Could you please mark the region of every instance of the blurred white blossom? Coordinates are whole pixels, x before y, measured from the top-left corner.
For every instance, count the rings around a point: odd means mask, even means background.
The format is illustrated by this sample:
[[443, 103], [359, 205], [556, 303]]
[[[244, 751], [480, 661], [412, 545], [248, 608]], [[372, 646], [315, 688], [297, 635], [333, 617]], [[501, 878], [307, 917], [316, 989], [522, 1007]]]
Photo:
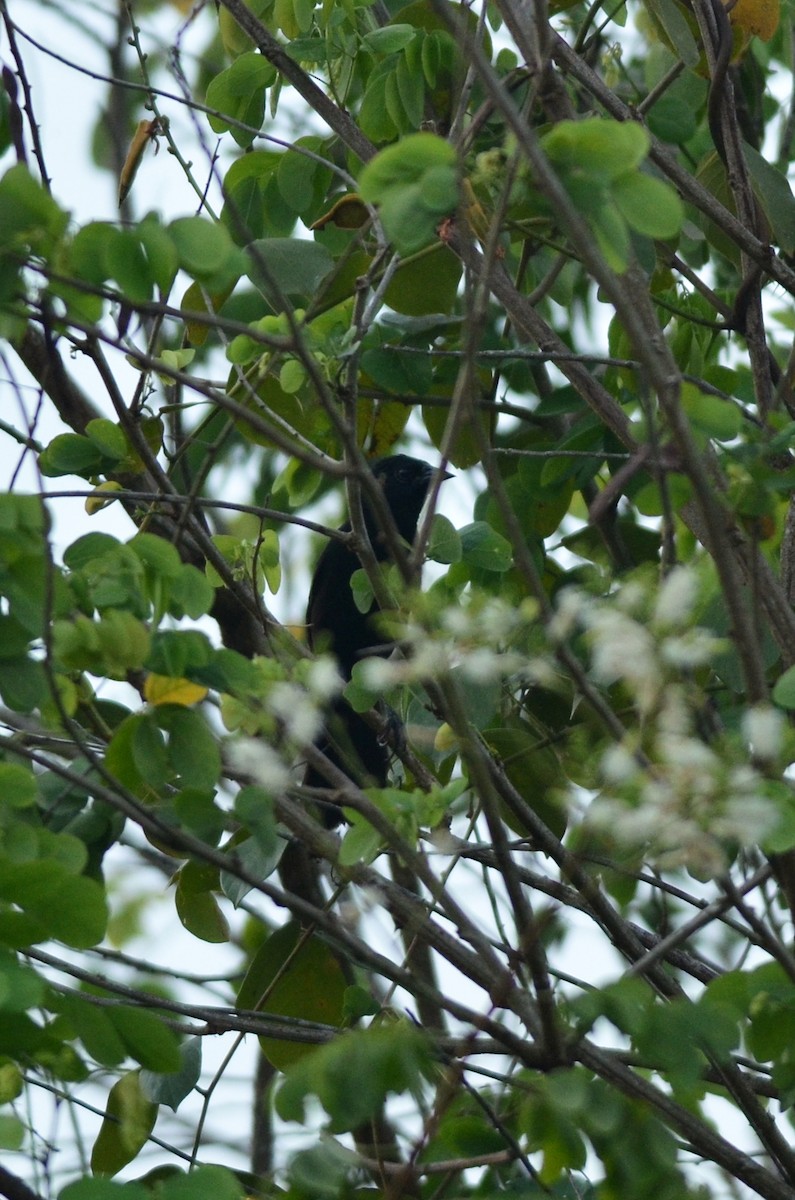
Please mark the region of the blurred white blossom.
[[268, 694], [267, 700], [270, 711], [283, 723], [286, 734], [300, 745], [306, 745], [314, 741], [321, 729], [323, 720], [321, 711], [306, 691], [296, 684], [285, 681], [274, 683]]
[[557, 596], [555, 610], [547, 625], [547, 635], [553, 644], [562, 643], [574, 634], [581, 623], [588, 606], [594, 602], [576, 588], [566, 588]]
[[771, 705], [761, 704], [747, 710], [742, 716], [742, 731], [755, 757], [764, 761], [773, 760], [782, 752], [786, 721], [784, 714]]
[[657, 628], [663, 630], [681, 628], [687, 625], [691, 617], [698, 595], [698, 582], [694, 571], [688, 567], [676, 566], [665, 578], [660, 586], [654, 607], [653, 621]]
[[584, 614], [592, 653], [592, 673], [597, 680], [608, 685], [622, 680], [630, 690], [641, 712], [647, 712], [654, 706], [663, 683], [654, 640], [646, 627], [628, 616], [615, 606], [599, 605]]
[[333, 658], [326, 656], [322, 656], [308, 663], [306, 678], [307, 687], [312, 697], [321, 703], [325, 703], [332, 699], [342, 691], [344, 684]]
[[290, 781], [290, 771], [278, 753], [262, 739], [242, 738], [228, 743], [228, 758], [233, 769], [248, 776], [267, 791], [275, 795], [285, 791]]

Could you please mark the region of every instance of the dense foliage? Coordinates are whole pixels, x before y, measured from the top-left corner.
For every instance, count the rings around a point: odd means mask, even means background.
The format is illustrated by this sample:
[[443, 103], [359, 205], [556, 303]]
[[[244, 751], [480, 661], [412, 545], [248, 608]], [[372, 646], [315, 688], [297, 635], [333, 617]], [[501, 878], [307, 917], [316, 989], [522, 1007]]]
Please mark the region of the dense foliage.
[[[793, 152], [792, 13], [774, 0], [543, 1], [243, 0], [69, 4], [42, 38], [35, 0], [5, 0], [2, 18], [0, 278], [5, 493], [0, 498], [0, 1191], [8, 1200], [229, 1197], [626, 1197], [795, 1196], [794, 732], [795, 662], [794, 366], [795, 203], [786, 178]], [[402, 653], [357, 664], [344, 694], [394, 748], [390, 787], [362, 790], [323, 757], [315, 739], [342, 683], [328, 654], [310, 655], [301, 625], [311, 561], [348, 509], [361, 566], [352, 583], [363, 611], [377, 597]], [[92, 177], [118, 183], [120, 213], [70, 214], [39, 107], [48, 60], [90, 84], [96, 107]], [[440, 465], [413, 550], [391, 533], [369, 463], [397, 451]], [[381, 570], [363, 524], [362, 501], [379, 513], [395, 562]], [[151, 179], [179, 180], [184, 211], [160, 203]], [[344, 807], [338, 829], [322, 819], [323, 795]], [[303, 786], [306, 759], [329, 788]]]

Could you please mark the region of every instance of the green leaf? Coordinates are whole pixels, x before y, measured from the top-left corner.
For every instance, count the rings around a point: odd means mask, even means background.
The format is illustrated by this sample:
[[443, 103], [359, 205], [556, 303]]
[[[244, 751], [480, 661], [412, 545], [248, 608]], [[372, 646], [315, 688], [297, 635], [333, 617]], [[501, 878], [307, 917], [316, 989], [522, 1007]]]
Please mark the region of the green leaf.
[[[209, 1200], [240, 1200], [253, 1189], [246, 1189], [240, 1179], [231, 1171], [217, 1165], [198, 1165], [186, 1174], [172, 1174], [162, 1190], [156, 1186], [154, 1190], [162, 1196], [164, 1200]], [[152, 1189], [147, 1191], [147, 1197], [151, 1200]]]
[[125, 1075], [114, 1084], [108, 1096], [104, 1119], [91, 1153], [91, 1167], [95, 1174], [114, 1175], [135, 1158], [147, 1142], [156, 1120], [157, 1106], [146, 1100], [141, 1091], [137, 1071]]
[[308, 302], [334, 267], [334, 261], [328, 250], [318, 242], [295, 238], [273, 238], [254, 242], [250, 248], [250, 256], [247, 274], [277, 309], [281, 311], [280, 295], [301, 299]]
[[681, 396], [682, 409], [695, 427], [710, 437], [720, 441], [730, 441], [737, 437], [742, 427], [742, 414], [740, 408], [730, 401], [714, 395], [702, 392], [694, 385], [686, 382], [682, 385]]
[[349, 826], [344, 835], [338, 859], [341, 866], [352, 866], [358, 863], [370, 863], [375, 859], [384, 847], [384, 837], [364, 816], [349, 810], [348, 818]]
[[459, 530], [463, 561], [470, 565], [487, 571], [504, 572], [510, 568], [513, 558], [511, 544], [484, 521], [476, 521]]
[[[556, 753], [539, 735], [529, 728], [486, 728], [483, 733], [484, 741], [500, 760], [508, 778], [520, 795], [527, 798], [527, 804], [559, 839], [567, 828], [567, 810], [565, 799], [568, 788], [567, 780]], [[533, 831], [522, 826], [521, 819], [506, 805], [502, 807], [502, 817], [512, 830], [524, 837]]]
[[179, 575], [182, 564], [178, 552], [174, 546], [163, 538], [146, 532], [140, 532], [131, 539], [128, 544], [130, 548], [145, 565], [153, 577], [169, 581]]
[[673, 237], [680, 231], [684, 217], [683, 205], [675, 191], [663, 181], [641, 172], [635, 171], [620, 176], [613, 181], [610, 191], [621, 213], [629, 226], [645, 236], [661, 239]]
[[34, 178], [26, 165], [19, 164], [10, 168], [0, 180], [0, 249], [27, 244], [46, 249], [64, 232], [68, 223], [68, 214], [61, 209], [51, 195]]
[[425, 395], [431, 387], [433, 375], [430, 356], [412, 353], [401, 353], [400, 345], [379, 347], [366, 350], [362, 356], [362, 369], [380, 388], [398, 395]]
[[22, 1094], [24, 1083], [20, 1069], [17, 1064], [10, 1062], [4, 1062], [0, 1067], [0, 1104], [10, 1103]]
[[673, 48], [679, 56], [686, 67], [693, 68], [698, 64], [701, 53], [683, 9], [673, 0], [645, 0], [652, 17], [663, 30]]
[[205, 665], [190, 666], [184, 674], [195, 682], [204, 684], [220, 691], [233, 694], [246, 691], [257, 685], [257, 675], [256, 668], [247, 658], [235, 651], [224, 648], [215, 652], [211, 660]]
[[173, 772], [180, 777], [183, 786], [211, 790], [220, 777], [222, 764], [219, 746], [202, 713], [179, 705], [163, 705], [158, 708], [157, 720], [161, 728], [169, 733], [168, 761]]
[[[135, 736], [140, 723], [151, 719], [147, 714], [132, 714], [123, 720], [116, 729], [106, 751], [105, 760], [105, 769], [126, 788], [137, 796], [152, 799], [152, 790], [141, 773], [136, 761], [135, 748]], [[138, 741], [138, 753], [141, 754], [143, 743]]]
[[[342, 1025], [345, 992], [347, 983], [339, 964], [327, 945], [314, 935], [306, 936], [297, 923], [291, 921], [271, 935], [255, 955], [238, 992], [237, 1006], [274, 1015], [293, 1017], [334, 1026]], [[279, 1071], [313, 1053], [314, 1047], [305, 1043], [259, 1038], [262, 1052]]]
[[151, 1070], [178, 1071], [180, 1064], [179, 1043], [176, 1035], [159, 1016], [145, 1009], [128, 1006], [115, 1006], [108, 1009], [108, 1014], [129, 1055], [142, 1066]]
[[213, 788], [188, 787], [181, 789], [173, 799], [174, 810], [181, 825], [189, 829], [191, 833], [211, 845], [218, 845], [226, 825], [226, 815], [215, 802], [215, 792]]
[[155, 214], [149, 214], [138, 225], [136, 230], [148, 262], [150, 277], [164, 296], [168, 293], [175, 279], [179, 266], [178, 253], [173, 241]]
[[350, 1181], [358, 1166], [356, 1155], [336, 1140], [325, 1140], [295, 1154], [288, 1166], [288, 1176], [290, 1184], [289, 1196], [310, 1197], [314, 1200], [335, 1200], [339, 1197], [348, 1195], [352, 1187]]
[[[242, 54], [225, 70], [216, 75], [211, 81], [207, 89], [206, 102], [209, 107], [219, 110], [218, 115], [208, 115], [209, 124], [215, 133], [231, 131], [233, 137], [240, 146], [246, 147], [250, 145], [262, 124], [265, 108], [265, 92], [276, 80], [276, 69], [259, 53], [252, 51]], [[252, 127], [247, 131], [236, 127], [234, 121]]]
[[25, 657], [31, 638], [30, 633], [15, 617], [0, 615], [0, 660], [17, 660]]
[[432, 561], [448, 564], [460, 561], [463, 553], [462, 542], [461, 538], [450, 520], [442, 514], [436, 513], [433, 517], [427, 551], [427, 557]]
[[139, 239], [132, 230], [117, 230], [106, 241], [104, 247], [104, 268], [108, 276], [116, 281], [121, 292], [133, 303], [145, 303], [152, 299], [154, 280], [149, 261]]
[[75, 995], [61, 994], [57, 1001], [57, 1011], [67, 1018], [88, 1054], [100, 1065], [106, 1067], [116, 1067], [124, 1061], [127, 1051], [107, 1009]]
[[313, 36], [297, 38], [289, 42], [285, 48], [290, 57], [301, 64], [318, 65], [326, 63], [329, 58], [329, 47], [324, 38]]
[[167, 747], [154, 715], [149, 713], [139, 714], [138, 719], [133, 718], [132, 734], [130, 744], [133, 763], [142, 780], [156, 790], [163, 789], [171, 776]]
[[103, 418], [99, 418], [88, 422], [86, 426], [86, 435], [105, 458], [120, 460], [124, 458], [129, 451], [129, 446], [126, 436], [119, 426], [111, 421]]
[[[453, 309], [462, 272], [461, 260], [442, 244], [432, 246], [421, 255], [400, 264], [385, 292], [386, 303], [397, 312], [410, 316], [422, 316], [435, 313], [446, 314]], [[413, 367], [414, 372], [421, 368], [415, 363]]]
[[609, 267], [617, 273], [623, 273], [628, 267], [631, 248], [628, 226], [616, 206], [606, 203], [589, 215], [590, 224], [597, 239], [599, 248]]
[[411, 253], [431, 241], [442, 216], [455, 210], [458, 202], [458, 182], [455, 150], [447, 141], [431, 133], [415, 133], [382, 151], [366, 165], [359, 181], [359, 189], [364, 200], [380, 206], [380, 215], [385, 231], [402, 254]]
[[120, 1183], [104, 1178], [87, 1176], [68, 1185], [60, 1192], [58, 1200], [151, 1200], [151, 1192], [144, 1187], [135, 1182]]
[[[259, 826], [258, 832], [252, 837], [237, 841], [234, 847], [236, 860], [249, 876], [263, 880], [269, 877], [277, 867], [286, 846], [285, 838], [279, 836], [274, 822], [269, 831], [264, 820]], [[251, 890], [251, 885], [232, 871], [220, 871], [220, 885], [225, 896], [237, 907]]]
[[664, 141], [680, 145], [687, 143], [695, 135], [698, 125], [696, 113], [693, 106], [682, 97], [670, 95], [663, 95], [647, 114], [647, 123], [650, 130], [654, 135]]
[[89, 475], [96, 473], [101, 469], [105, 457], [92, 441], [80, 435], [68, 433], [57, 435], [39, 456], [39, 468], [46, 477], [57, 477], [70, 474]]
[[289, 233], [295, 225], [296, 214], [285, 202], [280, 192], [276, 173], [284, 155], [271, 151], [257, 150], [246, 154], [231, 164], [224, 181], [226, 201], [221, 218], [237, 245], [247, 245], [255, 238], [282, 236]]
[[12, 710], [22, 713], [30, 713], [35, 708], [43, 704], [50, 693], [49, 685], [41, 664], [23, 658], [18, 660], [12, 659], [0, 663], [0, 692], [5, 702]]
[[391, 75], [390, 63], [386, 62], [381, 64], [369, 77], [359, 113], [359, 124], [362, 132], [374, 142], [378, 144], [394, 139], [399, 131], [387, 110], [386, 97], [387, 83]]
[[178, 916], [184, 927], [201, 940], [215, 944], [229, 941], [230, 935], [229, 925], [212, 891], [218, 884], [217, 872], [212, 868], [203, 868], [189, 860], [179, 871], [175, 895], [175, 904]]
[[215, 590], [204, 573], [191, 564], [182, 563], [176, 577], [171, 580], [169, 591], [169, 609], [176, 618], [185, 615], [195, 620], [210, 611], [215, 598]]
[[223, 282], [236, 278], [245, 267], [245, 260], [235, 246], [225, 225], [221, 223], [215, 223], [197, 216], [179, 218], [169, 225], [168, 231], [176, 247], [180, 266], [192, 277], [201, 281], [212, 281], [213, 288], [220, 288]]
[[406, 119], [410, 128], [417, 129], [421, 124], [424, 116], [425, 102], [425, 93], [424, 80], [421, 71], [414, 60], [414, 55], [410, 58], [406, 53], [399, 58], [394, 75], [398, 96]]
[[605, 118], [585, 118], [579, 121], [564, 120], [557, 123], [541, 140], [542, 147], [549, 158], [556, 166], [599, 181], [610, 181], [638, 167], [649, 151], [649, 136], [640, 124], [633, 122], [620, 122]]
[[6, 763], [0, 763], [0, 794], [4, 803], [13, 808], [25, 808], [36, 802], [36, 781], [31, 771], [19, 765]]
[[417, 31], [414, 26], [407, 24], [395, 23], [373, 30], [365, 35], [362, 41], [362, 46], [372, 53], [385, 56], [398, 52], [411, 42], [417, 35]]
[[95, 531], [80, 537], [65, 550], [63, 557], [65, 565], [72, 571], [79, 571], [117, 549], [121, 544], [118, 539], [111, 535]]
[[[424, 1034], [406, 1020], [349, 1032], [305, 1057], [292, 1068], [276, 1094], [275, 1108], [284, 1120], [303, 1120], [305, 1102], [309, 1095], [316, 1095], [330, 1117], [330, 1127], [333, 1134], [353, 1130], [376, 1114], [388, 1096], [417, 1088], [430, 1065], [429, 1048]], [[351, 1079], [356, 1080], [356, 1087], [351, 1087]]]
[[13, 955], [2, 952], [0, 956], [0, 1012], [8, 1013], [13, 1012], [22, 1013], [41, 1004], [44, 997], [45, 983], [34, 970], [17, 961]]
[[203, 667], [211, 663], [215, 651], [206, 635], [198, 630], [162, 630], [154, 635], [145, 666], [154, 673], [173, 678], [187, 677], [192, 669]]
[[332, 179], [331, 169], [304, 151], [320, 156], [327, 150], [324, 140], [318, 136], [298, 138], [286, 153], [282, 155], [276, 173], [276, 180], [281, 196], [292, 211], [303, 216], [306, 224], [313, 218], [305, 214], [314, 210], [325, 197]]
[[782, 708], [789, 710], [795, 709], [795, 666], [785, 671], [776, 682], [772, 694], [773, 701]]
[[375, 600], [374, 591], [367, 572], [362, 568], [358, 568], [352, 573], [350, 584], [354, 602], [358, 611], [363, 614], [368, 614]]
[[774, 238], [784, 253], [790, 255], [795, 252], [795, 201], [790, 184], [786, 176], [748, 143], [743, 143], [743, 149], [752, 179], [754, 192], [762, 207], [772, 229]]
[[92, 879], [80, 875], [76, 876], [59, 863], [49, 858], [41, 861], [21, 863], [4, 862], [0, 875], [0, 897], [17, 905], [41, 926], [42, 933], [77, 948], [88, 948], [97, 944], [104, 937], [107, 921], [107, 904], [104, 888]]
[[151, 1070], [142, 1070], [140, 1074], [140, 1088], [145, 1097], [155, 1104], [165, 1104], [174, 1111], [197, 1084], [201, 1074], [202, 1054], [202, 1039], [198, 1037], [187, 1038], [180, 1048], [180, 1066], [175, 1072], [166, 1072]]
[[11, 1151], [18, 1151], [22, 1149], [27, 1131], [26, 1125], [17, 1117], [9, 1114], [1, 1114], [0, 1119], [0, 1149], [5, 1149]]

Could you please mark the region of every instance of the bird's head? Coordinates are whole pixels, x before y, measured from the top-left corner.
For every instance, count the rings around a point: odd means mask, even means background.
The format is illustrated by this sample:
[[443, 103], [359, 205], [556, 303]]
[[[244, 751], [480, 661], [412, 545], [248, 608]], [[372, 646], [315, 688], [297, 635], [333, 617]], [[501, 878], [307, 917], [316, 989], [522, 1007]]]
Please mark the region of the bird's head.
[[[381, 487], [400, 534], [408, 542], [413, 541], [420, 512], [427, 496], [435, 469], [431, 464], [404, 454], [379, 459], [372, 465], [373, 475]], [[446, 471], [441, 478], [451, 478]]]

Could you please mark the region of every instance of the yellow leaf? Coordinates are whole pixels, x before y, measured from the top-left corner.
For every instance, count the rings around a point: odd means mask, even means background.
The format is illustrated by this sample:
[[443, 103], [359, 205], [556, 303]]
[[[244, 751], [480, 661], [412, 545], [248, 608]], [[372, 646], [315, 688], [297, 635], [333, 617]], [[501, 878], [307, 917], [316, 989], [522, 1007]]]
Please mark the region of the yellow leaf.
[[92, 495], [87, 498], [85, 502], [85, 510], [88, 515], [93, 515], [107, 506], [116, 498], [112, 493], [116, 493], [124, 490], [121, 484], [115, 481], [106, 481], [96, 487]]
[[441, 753], [447, 753], [458, 747], [458, 738], [449, 724], [444, 723], [437, 729], [434, 741], [434, 750]]
[[193, 683], [187, 679], [167, 677], [151, 673], [144, 682], [144, 698], [152, 705], [174, 704], [188, 706], [203, 700], [208, 693], [208, 688]]
[[158, 145], [157, 138], [163, 131], [163, 125], [159, 117], [149, 120], [140, 120], [138, 124], [120, 173], [118, 195], [118, 202], [121, 207], [129, 193], [142, 160], [145, 149], [150, 142], [154, 142], [156, 150]]
[[366, 205], [358, 194], [352, 193], [340, 197], [328, 211], [320, 216], [310, 227], [313, 230], [324, 228], [327, 224], [332, 223], [341, 228], [360, 228], [370, 220], [370, 213]]
[[766, 42], [772, 38], [778, 28], [780, 17], [780, 0], [737, 0], [733, 5], [727, 4], [731, 25], [740, 29], [746, 37], [755, 36]]

